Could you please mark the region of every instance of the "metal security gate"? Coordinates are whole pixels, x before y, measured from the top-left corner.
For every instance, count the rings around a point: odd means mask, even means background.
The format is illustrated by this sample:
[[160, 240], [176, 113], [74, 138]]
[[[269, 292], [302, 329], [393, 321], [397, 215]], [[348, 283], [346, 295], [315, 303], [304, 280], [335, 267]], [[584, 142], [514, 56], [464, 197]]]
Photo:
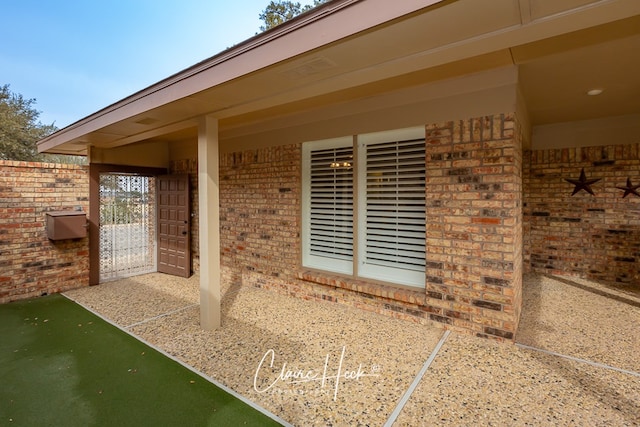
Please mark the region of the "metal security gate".
[[106, 173], [100, 175], [100, 221], [99, 225], [100, 245], [100, 282], [112, 280], [156, 271], [156, 235], [155, 178], [151, 177], [129, 174]]

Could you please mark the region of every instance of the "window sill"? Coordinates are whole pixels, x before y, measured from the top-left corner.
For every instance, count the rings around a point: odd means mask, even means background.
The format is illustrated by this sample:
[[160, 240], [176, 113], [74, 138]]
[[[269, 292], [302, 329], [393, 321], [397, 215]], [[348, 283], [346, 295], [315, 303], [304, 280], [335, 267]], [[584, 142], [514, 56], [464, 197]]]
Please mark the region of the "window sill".
[[362, 294], [371, 298], [375, 297], [398, 301], [413, 304], [424, 305], [426, 301], [426, 292], [422, 291], [405, 288], [400, 285], [393, 285], [369, 281], [331, 274], [331, 273], [309, 270], [298, 271], [296, 275], [298, 279], [305, 281], [332, 287], [344, 289]]

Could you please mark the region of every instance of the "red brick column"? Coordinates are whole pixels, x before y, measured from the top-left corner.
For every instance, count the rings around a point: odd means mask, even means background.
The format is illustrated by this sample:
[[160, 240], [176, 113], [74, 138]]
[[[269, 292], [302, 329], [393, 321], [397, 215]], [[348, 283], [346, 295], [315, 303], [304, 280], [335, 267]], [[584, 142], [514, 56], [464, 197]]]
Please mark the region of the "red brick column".
[[517, 326], [521, 303], [522, 273], [522, 152], [520, 131], [514, 114], [497, 115], [428, 125], [426, 136], [426, 188], [427, 242], [426, 257], [426, 307], [431, 319], [445, 324], [448, 328], [473, 332], [478, 335], [500, 339], [513, 339]]

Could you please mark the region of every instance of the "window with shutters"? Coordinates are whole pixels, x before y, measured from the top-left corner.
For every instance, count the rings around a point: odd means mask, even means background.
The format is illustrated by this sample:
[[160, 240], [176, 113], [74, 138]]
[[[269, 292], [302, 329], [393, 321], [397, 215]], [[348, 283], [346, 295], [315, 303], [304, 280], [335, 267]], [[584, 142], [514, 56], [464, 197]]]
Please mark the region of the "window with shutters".
[[303, 256], [303, 265], [320, 269], [349, 274], [353, 272], [354, 226], [354, 202], [353, 198], [354, 184], [353, 151], [353, 138], [349, 137], [303, 144], [303, 168], [307, 180], [303, 190], [303, 208], [305, 223], [302, 235], [304, 249]]
[[425, 265], [425, 151], [424, 128], [407, 129], [303, 143], [303, 249], [302, 260], [305, 267], [313, 268], [423, 288]]

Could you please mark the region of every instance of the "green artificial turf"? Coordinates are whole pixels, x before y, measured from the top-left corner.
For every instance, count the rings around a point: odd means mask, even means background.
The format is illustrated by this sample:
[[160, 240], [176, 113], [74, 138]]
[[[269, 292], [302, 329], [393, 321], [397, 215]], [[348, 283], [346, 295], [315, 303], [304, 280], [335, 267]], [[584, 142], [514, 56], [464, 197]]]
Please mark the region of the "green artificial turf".
[[53, 295], [35, 299], [0, 305], [0, 425], [27, 426], [265, 426], [279, 424], [196, 374], [60, 295]]

